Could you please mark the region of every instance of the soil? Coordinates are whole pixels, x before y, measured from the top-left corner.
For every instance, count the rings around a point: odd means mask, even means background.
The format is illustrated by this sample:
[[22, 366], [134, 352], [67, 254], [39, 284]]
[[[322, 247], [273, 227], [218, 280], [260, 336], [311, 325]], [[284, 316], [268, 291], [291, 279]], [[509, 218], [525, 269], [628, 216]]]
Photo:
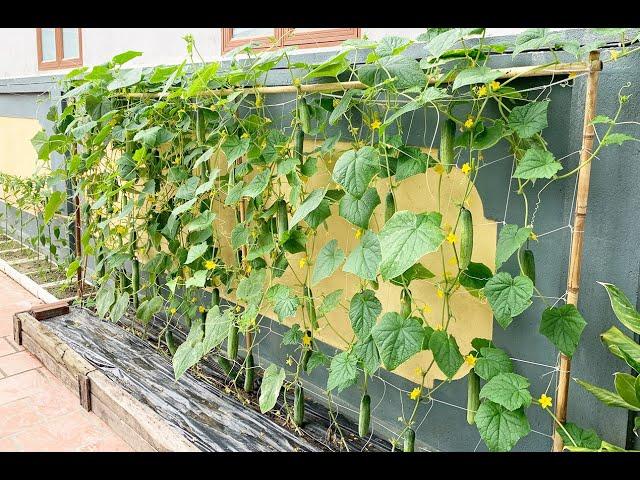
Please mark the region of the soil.
[[65, 280], [66, 278], [66, 274], [58, 269], [53, 268], [50, 270], [48, 269], [40, 270], [28, 275], [30, 278], [40, 284], [44, 284], [56, 281]]
[[11, 266], [22, 273], [26, 274], [39, 272], [39, 271], [51, 268], [56, 268], [45, 260], [35, 260], [23, 263]]
[[[69, 298], [77, 295], [77, 286], [75, 282], [72, 283], [55, 287], [48, 288], [47, 291], [59, 299]], [[84, 293], [89, 294], [95, 292], [95, 288], [91, 285], [85, 284]]]
[[21, 247], [20, 243], [14, 240], [11, 240], [7, 241], [1, 241], [0, 244], [0, 252], [4, 251], [9, 250], [17, 249]]
[[8, 255], [10, 258], [5, 258], [5, 260], [16, 260], [24, 258], [30, 258], [35, 257], [38, 255], [34, 251], [27, 248], [23, 248], [20, 250], [12, 253]]

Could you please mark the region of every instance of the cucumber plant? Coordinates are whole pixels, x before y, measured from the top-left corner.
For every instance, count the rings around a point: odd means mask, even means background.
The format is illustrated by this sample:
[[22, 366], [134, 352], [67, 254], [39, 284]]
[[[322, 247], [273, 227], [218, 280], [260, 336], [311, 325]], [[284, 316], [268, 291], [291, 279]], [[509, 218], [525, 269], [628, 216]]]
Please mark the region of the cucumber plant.
[[[412, 414], [400, 417], [401, 426], [391, 443], [406, 451], [414, 451], [419, 405], [433, 400], [432, 394], [459, 374], [466, 362], [469, 367], [467, 417], [491, 450], [509, 450], [531, 430], [525, 410], [534, 402], [528, 380], [515, 372], [508, 354], [484, 338], [469, 345], [459, 344], [450, 327], [459, 317], [451, 297], [467, 294], [487, 301], [500, 328], [505, 329], [532, 304], [533, 293], [547, 303], [534, 274], [535, 211], [530, 211], [528, 195], [536, 181], [558, 182], [574, 176], [606, 147], [636, 139], [616, 130], [627, 97], [620, 92], [618, 111], [611, 117], [598, 115], [599, 143], [586, 161], [571, 169], [555, 157], [544, 138], [549, 103], [517, 88], [519, 74], [500, 82], [504, 72], [491, 67], [490, 58], [511, 48], [516, 54], [534, 39], [537, 47], [563, 46], [581, 61], [592, 46], [578, 47], [541, 28], [526, 32], [512, 45], [496, 45], [485, 40], [483, 28], [429, 29], [415, 41], [390, 35], [378, 41], [361, 39], [345, 42], [341, 51], [319, 64], [307, 64], [291, 57], [291, 47], [256, 52], [246, 46], [234, 50], [228, 65], [193, 61], [198, 49], [187, 36], [187, 60], [178, 65], [136, 70], [124, 66], [142, 52], [127, 51], [101, 66], [73, 69], [64, 80], [66, 107], [50, 112], [54, 133], [38, 132], [33, 142], [42, 161], [55, 152], [69, 155], [66, 165], [52, 171], [52, 180], [68, 179], [89, 208], [82, 208], [83, 258], [73, 259], [75, 269], [94, 256], [98, 290], [93, 305], [98, 315], [118, 322], [129, 310], [145, 326], [157, 315], [167, 320], [165, 341], [171, 354], [176, 380], [208, 354], [216, 357], [239, 396], [253, 398], [259, 336], [268, 333], [261, 313], [271, 309], [279, 321], [290, 326], [283, 338], [286, 358], [265, 368], [257, 401], [263, 413], [273, 409], [283, 388], [286, 417], [296, 428], [304, 425], [305, 383], [316, 368], [327, 369], [327, 398], [357, 385], [360, 389], [359, 434], [366, 437], [376, 426], [369, 383], [382, 367], [393, 372], [421, 351], [429, 351], [432, 359], [418, 369], [421, 381], [410, 394]], [[484, 165], [485, 151], [499, 144], [509, 149], [515, 165], [511, 178], [524, 207], [522, 222], [503, 225], [499, 232], [495, 266], [474, 262], [474, 225], [469, 206], [470, 195]], [[539, 331], [567, 356], [574, 354], [585, 322], [574, 306], [546, 306]], [[290, 72], [296, 94], [288, 103], [291, 122], [279, 123], [259, 87], [276, 64]], [[398, 186], [414, 176], [437, 179], [436, 210], [418, 211], [398, 201]], [[412, 117], [417, 111], [436, 121], [426, 127], [440, 142], [439, 158], [407, 142]], [[317, 232], [338, 215], [355, 228], [356, 245], [345, 252], [335, 237], [320, 246]], [[316, 338], [322, 330], [336, 330], [328, 315], [334, 311], [350, 323], [352, 335], [340, 336], [345, 347], [332, 357]], [[428, 315], [413, 282], [429, 280], [443, 303], [440, 315]], [[341, 288], [320, 296], [318, 284], [330, 278], [340, 269], [359, 287], [348, 299]], [[309, 93], [303, 86], [318, 81], [340, 81], [347, 78], [360, 81], [364, 88]], [[420, 262], [427, 255], [445, 264], [448, 249], [454, 249], [455, 272], [435, 275]], [[445, 199], [441, 180], [455, 171], [463, 174], [464, 189], [459, 198]], [[385, 311], [378, 296], [382, 284], [399, 287], [400, 312]], [[443, 213], [450, 200], [459, 208], [453, 227], [443, 224]], [[448, 380], [431, 388], [426, 381], [437, 367]], [[176, 346], [170, 328], [180, 328], [187, 334], [185, 343]], [[424, 53], [420, 62], [406, 53], [412, 43]], [[62, 198], [50, 198], [44, 210], [57, 210]], [[237, 304], [223, 308], [219, 297], [232, 298]], [[337, 152], [338, 140], [348, 143], [348, 150]], [[379, 204], [384, 223], [373, 215]], [[354, 51], [364, 63], [351, 62]], [[235, 383], [244, 372], [243, 389]], [[319, 140], [308, 149], [305, 140]]]

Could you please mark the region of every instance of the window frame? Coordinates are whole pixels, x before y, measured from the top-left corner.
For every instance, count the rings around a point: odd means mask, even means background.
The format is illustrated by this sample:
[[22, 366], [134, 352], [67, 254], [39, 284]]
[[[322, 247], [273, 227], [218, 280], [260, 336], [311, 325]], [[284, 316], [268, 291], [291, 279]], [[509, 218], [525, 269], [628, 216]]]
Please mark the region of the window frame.
[[[300, 48], [313, 48], [339, 45], [344, 41], [351, 38], [360, 38], [361, 28], [328, 28], [310, 32], [294, 33], [294, 28], [274, 28], [274, 36], [277, 40], [275, 46], [279, 47], [290, 46], [296, 46]], [[267, 49], [273, 45], [268, 41], [272, 36], [266, 36], [248, 37], [241, 39], [233, 39], [233, 28], [221, 28], [221, 50], [222, 56], [237, 47], [256, 41], [261, 44], [255, 50], [260, 50]]]
[[43, 61], [42, 34], [42, 28], [36, 28], [38, 64], [38, 70], [52, 70], [83, 66], [83, 51], [82, 28], [77, 28], [78, 32], [78, 58], [63, 59], [64, 51], [63, 33], [62, 28], [55, 28], [55, 44], [56, 58], [55, 60]]

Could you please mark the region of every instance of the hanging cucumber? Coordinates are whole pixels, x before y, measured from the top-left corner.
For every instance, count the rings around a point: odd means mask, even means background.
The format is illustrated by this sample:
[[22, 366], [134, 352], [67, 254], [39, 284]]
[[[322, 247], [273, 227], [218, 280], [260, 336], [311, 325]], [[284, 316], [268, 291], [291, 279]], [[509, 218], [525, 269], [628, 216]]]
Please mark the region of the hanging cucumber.
[[401, 290], [401, 308], [400, 313], [403, 318], [407, 318], [410, 316], [412, 309], [412, 302], [410, 292], [406, 289]]
[[296, 158], [301, 166], [303, 161], [304, 142], [305, 134], [301, 127], [297, 126], [296, 125], [294, 133], [294, 158]]
[[211, 306], [219, 306], [220, 300], [219, 288], [214, 288], [212, 289], [211, 298]]
[[532, 251], [528, 249], [521, 250], [521, 263], [523, 272], [526, 276], [530, 278], [534, 285], [535, 286], [536, 279], [534, 255]]
[[206, 140], [205, 121], [205, 117], [203, 113], [198, 108], [196, 111], [196, 137], [199, 144], [203, 144]]
[[440, 146], [439, 154], [440, 158], [440, 162], [448, 173], [450, 172], [455, 162], [454, 159], [454, 145], [456, 124], [453, 120], [447, 119], [444, 123], [441, 129]]
[[253, 391], [254, 383], [254, 374], [255, 376], [254, 367], [254, 361], [253, 356], [250, 351], [245, 358], [245, 373], [244, 388], [245, 392], [249, 392]]
[[223, 355], [219, 355], [217, 358], [217, 362], [225, 374], [225, 375], [229, 376], [231, 372], [232, 368], [231, 362], [225, 357]]
[[311, 121], [310, 117], [309, 108], [303, 96], [298, 99], [298, 115], [303, 134], [308, 134], [311, 130]]
[[281, 198], [276, 202], [278, 202], [276, 215], [277, 219], [277, 229], [278, 237], [281, 241], [286, 231], [287, 233], [289, 229], [288, 224], [288, 219], [287, 204], [285, 200]]
[[415, 437], [415, 433], [413, 429], [412, 428], [408, 428], [405, 432], [404, 439], [404, 446], [403, 451], [406, 452], [414, 452]]
[[468, 375], [468, 390], [467, 413], [467, 421], [470, 425], [475, 423], [475, 419], [476, 413], [480, 405], [480, 400], [479, 396], [480, 388], [480, 377], [476, 374], [473, 368]]
[[168, 348], [171, 354], [171, 356], [174, 356], [176, 351], [177, 347], [175, 344], [174, 338], [172, 332], [168, 327], [165, 333], [165, 341]]
[[370, 396], [366, 393], [362, 396], [360, 405], [359, 418], [358, 429], [360, 437], [364, 437], [369, 434], [370, 418]]
[[230, 321], [229, 330], [227, 340], [227, 358], [232, 361], [234, 361], [238, 354], [238, 338], [239, 336], [238, 331], [238, 327], [234, 321]]
[[385, 222], [386, 222], [393, 216], [396, 211], [395, 197], [392, 191], [389, 191], [386, 196], [385, 203]]
[[301, 385], [297, 383], [295, 387], [294, 394], [294, 403], [293, 407], [294, 411], [294, 423], [298, 426], [302, 426], [304, 419], [304, 390]]
[[460, 270], [466, 270], [471, 260], [473, 248], [473, 226], [472, 215], [470, 211], [464, 207], [461, 207], [460, 214], [460, 239], [459, 264]]
[[305, 284], [304, 289], [305, 304], [310, 323], [314, 331], [318, 329], [318, 324], [316, 314], [315, 306], [311, 289]]
[[139, 261], [136, 256], [137, 236], [136, 228], [132, 228], [131, 235], [131, 242], [130, 253], [132, 257], [132, 291], [133, 307], [137, 310], [139, 303], [139, 298], [138, 293], [140, 289], [140, 268]]

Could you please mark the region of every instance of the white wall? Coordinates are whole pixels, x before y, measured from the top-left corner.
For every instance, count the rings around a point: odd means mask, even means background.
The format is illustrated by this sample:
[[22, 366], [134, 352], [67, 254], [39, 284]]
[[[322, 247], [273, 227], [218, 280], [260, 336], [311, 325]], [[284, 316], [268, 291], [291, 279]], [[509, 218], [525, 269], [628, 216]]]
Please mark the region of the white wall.
[[[152, 66], [160, 64], [179, 64], [186, 56], [186, 42], [181, 38], [190, 33], [194, 38], [198, 49], [205, 61], [211, 61], [221, 57], [221, 28], [82, 28], [83, 46], [83, 65], [90, 66], [104, 63], [117, 54], [127, 50], [137, 50], [143, 52], [142, 56], [131, 61], [128, 65], [135, 66]], [[36, 33], [36, 28], [15, 28], [11, 29], [0, 29], [0, 43], [3, 47], [0, 53], [0, 78], [11, 78], [28, 76], [47, 75], [65, 72], [69, 69], [38, 71]], [[362, 34], [375, 41], [386, 35], [398, 35], [413, 38], [424, 32], [425, 28], [362, 28]], [[487, 28], [487, 36], [509, 35], [516, 34], [524, 30], [523, 28]], [[302, 52], [336, 49], [334, 47], [326, 47], [322, 49], [306, 49]]]

